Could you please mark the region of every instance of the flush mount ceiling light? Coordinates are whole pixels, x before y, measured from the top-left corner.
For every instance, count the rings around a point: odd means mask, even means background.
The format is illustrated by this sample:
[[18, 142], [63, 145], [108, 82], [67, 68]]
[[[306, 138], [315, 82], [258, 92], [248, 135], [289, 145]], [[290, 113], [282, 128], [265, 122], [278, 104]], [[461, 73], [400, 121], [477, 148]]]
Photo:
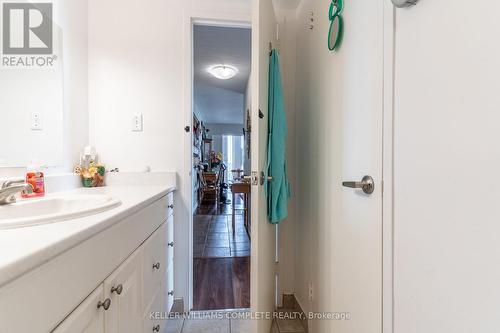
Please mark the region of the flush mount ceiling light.
[[216, 65], [209, 68], [208, 71], [211, 75], [218, 79], [223, 80], [227, 80], [232, 78], [235, 77], [238, 72], [238, 71], [235, 67], [227, 65]]

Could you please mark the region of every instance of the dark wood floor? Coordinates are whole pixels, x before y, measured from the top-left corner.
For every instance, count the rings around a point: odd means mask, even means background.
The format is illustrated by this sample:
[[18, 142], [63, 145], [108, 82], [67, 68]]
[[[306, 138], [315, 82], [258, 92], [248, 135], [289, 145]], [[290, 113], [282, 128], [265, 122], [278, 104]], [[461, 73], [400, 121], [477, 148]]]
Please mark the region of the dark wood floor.
[[238, 258], [194, 258], [194, 289], [193, 310], [214, 310], [225, 309], [250, 308], [250, 257], [242, 257]]

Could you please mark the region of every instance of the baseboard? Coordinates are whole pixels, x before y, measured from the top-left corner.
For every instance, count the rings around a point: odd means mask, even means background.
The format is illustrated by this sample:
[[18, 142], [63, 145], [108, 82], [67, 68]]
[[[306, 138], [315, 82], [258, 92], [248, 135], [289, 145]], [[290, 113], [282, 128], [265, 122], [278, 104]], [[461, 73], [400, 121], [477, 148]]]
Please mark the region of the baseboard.
[[183, 314], [184, 312], [184, 302], [183, 298], [177, 298], [175, 299], [170, 313], [173, 314]]

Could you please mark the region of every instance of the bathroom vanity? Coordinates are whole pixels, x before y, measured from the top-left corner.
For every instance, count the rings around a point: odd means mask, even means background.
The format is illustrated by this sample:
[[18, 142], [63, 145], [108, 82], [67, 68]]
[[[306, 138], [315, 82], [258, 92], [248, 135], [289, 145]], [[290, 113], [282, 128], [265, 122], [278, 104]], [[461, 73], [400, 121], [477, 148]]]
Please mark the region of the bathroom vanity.
[[52, 223], [44, 223], [16, 228], [11, 226], [0, 230], [0, 333], [35, 333], [39, 332], [74, 333], [163, 332], [166, 325], [165, 313], [170, 312], [174, 297], [173, 283], [174, 239], [173, 233], [175, 177], [154, 175], [133, 183], [113, 180], [108, 187], [91, 189], [75, 188], [49, 194], [47, 198], [61, 198], [103, 196], [119, 199], [120, 203], [104, 211], [68, 218]]

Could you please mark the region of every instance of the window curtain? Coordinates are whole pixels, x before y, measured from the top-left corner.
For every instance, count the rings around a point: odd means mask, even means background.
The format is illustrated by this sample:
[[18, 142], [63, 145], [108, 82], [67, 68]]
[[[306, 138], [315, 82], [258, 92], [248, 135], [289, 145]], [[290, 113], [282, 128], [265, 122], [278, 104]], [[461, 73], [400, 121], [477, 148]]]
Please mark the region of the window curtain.
[[230, 170], [243, 169], [244, 159], [244, 140], [243, 136], [223, 135], [222, 138], [222, 146], [223, 160], [227, 167], [225, 178], [228, 182], [233, 180], [233, 174]]

